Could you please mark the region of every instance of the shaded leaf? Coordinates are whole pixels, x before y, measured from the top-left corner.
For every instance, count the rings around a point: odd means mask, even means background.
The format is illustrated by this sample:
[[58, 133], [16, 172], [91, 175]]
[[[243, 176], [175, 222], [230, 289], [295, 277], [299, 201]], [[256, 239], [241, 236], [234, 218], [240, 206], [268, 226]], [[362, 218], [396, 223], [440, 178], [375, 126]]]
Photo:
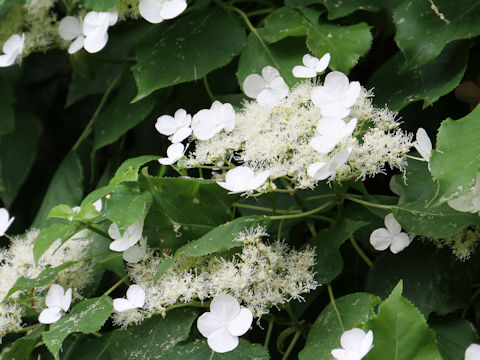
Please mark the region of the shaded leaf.
[[306, 36], [306, 31], [302, 15], [296, 10], [287, 7], [283, 7], [275, 11], [265, 18], [265, 23], [263, 31], [265, 40], [271, 43], [279, 41], [287, 37], [296, 36]]
[[77, 228], [76, 224], [68, 222], [69, 223], [54, 223], [48, 227], [41, 230], [39, 234], [35, 240], [33, 251], [34, 259], [36, 264], [46, 250], [47, 251], [54, 242], [59, 239], [64, 242], [73, 235], [77, 232]]
[[118, 0], [81, 0], [86, 9], [98, 11], [104, 11], [109, 10], [117, 4]]
[[[9, 133], [14, 130], [15, 124], [15, 116], [13, 108], [14, 99], [14, 92], [12, 88], [7, 81], [4, 80], [3, 77], [0, 77], [0, 114], [2, 114], [2, 119], [0, 122], [0, 135]], [[0, 3], [0, 17], [2, 14], [2, 9], [8, 4]]]

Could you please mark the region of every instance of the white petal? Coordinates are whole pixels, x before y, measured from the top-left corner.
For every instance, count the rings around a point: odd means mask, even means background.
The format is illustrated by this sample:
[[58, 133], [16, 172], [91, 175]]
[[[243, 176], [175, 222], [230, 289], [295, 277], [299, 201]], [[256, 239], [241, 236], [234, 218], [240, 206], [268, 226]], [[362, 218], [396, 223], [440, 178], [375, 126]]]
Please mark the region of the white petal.
[[386, 229], [393, 235], [391, 236], [399, 234], [401, 231], [401, 226], [398, 222], [394, 217], [392, 213], [388, 213], [390, 214], [386, 215], [384, 221]]
[[122, 252], [126, 250], [131, 247], [129, 239], [125, 237], [123, 237], [119, 239], [112, 242], [111, 242], [109, 246], [110, 250], [118, 252]]
[[466, 349], [465, 354], [465, 359], [463, 360], [476, 360], [480, 359], [480, 345], [478, 344], [473, 343]]
[[416, 141], [414, 142], [414, 146], [418, 152], [419, 152], [423, 159], [424, 159], [429, 162], [431, 154], [432, 146], [432, 145], [431, 141], [426, 132], [423, 128], [419, 128], [417, 131], [416, 136]]
[[215, 114], [219, 117], [219, 121], [227, 132], [229, 132], [233, 130], [235, 126], [235, 111], [233, 107], [230, 103], [224, 103], [226, 104], [221, 104], [221, 105], [220, 109], [215, 111]]
[[280, 76], [276, 78], [270, 83], [272, 90], [276, 97], [280, 99], [282, 99], [288, 95], [289, 89], [288, 85], [285, 83], [284, 79]]
[[340, 342], [343, 349], [348, 350], [355, 351], [359, 351], [361, 348], [362, 342], [366, 335], [366, 334], [362, 329], [356, 328], [352, 329], [344, 332], [341, 337]]
[[175, 120], [172, 116], [166, 115], [161, 115], [157, 120], [155, 126], [156, 130], [160, 133], [167, 136], [174, 134], [177, 128]]
[[335, 139], [339, 141], [346, 136], [347, 132], [347, 126], [345, 122], [340, 118], [331, 118], [327, 119], [323, 119], [317, 123], [317, 132], [321, 135], [331, 138]]
[[344, 96], [342, 100], [341, 101], [342, 105], [346, 107], [351, 107], [356, 101], [359, 95], [361, 90], [361, 86], [359, 82], [355, 81], [351, 82], [347, 91], [343, 96]]
[[191, 125], [191, 115], [190, 115], [183, 109], [179, 109], [174, 113], [174, 118], [177, 129], [183, 127], [187, 126], [187, 127]]
[[129, 287], [126, 294], [127, 299], [135, 305], [135, 307], [140, 308], [144, 306], [145, 302], [145, 292], [143, 288], [141, 286], [134, 284]]
[[477, 212], [473, 204], [472, 194], [471, 193], [467, 193], [455, 199], [448, 200], [447, 203], [450, 207], [458, 211], [463, 212], [470, 212], [474, 213]]
[[72, 40], [83, 34], [82, 24], [78, 18], [71, 16], [67, 16], [62, 19], [59, 25], [58, 31], [61, 37], [65, 40]]
[[102, 199], [99, 199], [92, 204], [98, 212], [101, 212], [102, 208]]
[[340, 141], [336, 140], [338, 139], [328, 138], [324, 136], [316, 136], [310, 140], [310, 145], [317, 151], [321, 153], [328, 153], [333, 150], [338, 143]]
[[334, 349], [331, 351], [331, 355], [337, 360], [358, 360], [358, 358], [353, 358], [350, 353], [343, 349]]
[[43, 324], [51, 324], [57, 321], [61, 318], [61, 309], [57, 307], [53, 307], [55, 308], [49, 308], [45, 309], [40, 313], [39, 318], [39, 322]]
[[112, 12], [107, 12], [108, 16], [108, 25], [111, 26], [115, 25], [118, 19], [118, 12], [114, 11]]
[[345, 132], [345, 137], [350, 136], [354, 131], [356, 127], [357, 123], [357, 119], [355, 118], [354, 118], [350, 120], [346, 127]]
[[348, 77], [344, 74], [338, 71], [332, 71], [326, 75], [324, 83], [325, 90], [330, 94], [334, 96], [339, 95], [344, 92], [348, 91], [349, 81]]
[[373, 334], [372, 330], [369, 330], [362, 341], [360, 350], [360, 354], [362, 357], [366, 355], [372, 348], [373, 340]]
[[70, 45], [68, 49], [68, 52], [69, 54], [73, 54], [77, 52], [83, 48], [84, 44], [84, 40], [85, 40], [84, 36], [78, 36]]
[[[328, 164], [324, 162], [318, 162], [313, 164], [312, 164], [308, 167], [307, 172], [311, 177], [316, 179], [319, 180], [323, 180], [330, 176], [330, 174], [328, 171]], [[326, 175], [324, 178], [325, 173], [326, 171]], [[318, 174], [318, 179], [317, 177]]]
[[407, 247], [408, 247], [411, 242], [410, 237], [405, 233], [401, 233], [394, 236], [393, 236], [390, 247], [390, 251], [395, 254], [403, 250]]
[[314, 69], [317, 64], [318, 64], [319, 60], [319, 59], [309, 54], [305, 54], [302, 59], [302, 62], [307, 68]]
[[199, 331], [203, 336], [208, 338], [211, 334], [220, 329], [222, 326], [216, 318], [211, 312], [204, 312], [197, 320], [197, 327]]
[[118, 312], [121, 312], [131, 310], [136, 308], [134, 304], [128, 300], [121, 298], [117, 298], [113, 300], [113, 305], [114, 309]]
[[377, 250], [381, 251], [385, 250], [389, 247], [391, 243], [393, 238], [389, 231], [384, 228], [380, 228], [373, 231], [370, 236], [370, 242], [373, 247]]
[[186, 9], [187, 5], [186, 1], [182, 0], [165, 0], [164, 2], [163, 0], [163, 5], [160, 11], [160, 16], [161, 16], [165, 19], [171, 19], [176, 17], [179, 15]]
[[69, 309], [71, 304], [72, 296], [72, 290], [70, 287], [65, 293], [65, 294], [62, 299], [61, 309], [62, 308], [66, 313]]
[[251, 311], [245, 307], [241, 307], [240, 311], [236, 318], [231, 321], [227, 326], [227, 330], [229, 331], [231, 335], [240, 336], [246, 333], [249, 329], [252, 323], [253, 319], [253, 315]]
[[237, 336], [231, 335], [226, 329], [222, 328], [212, 334], [208, 337], [207, 342], [210, 348], [214, 351], [218, 353], [223, 353], [231, 351], [235, 349], [238, 345], [239, 341]]
[[269, 171], [265, 171], [255, 176], [249, 181], [248, 182], [248, 190], [254, 190], [258, 188], [263, 185], [268, 178], [270, 173]]
[[248, 185], [250, 181], [254, 178], [254, 174], [253, 170], [244, 166], [240, 166], [235, 168], [228, 171], [225, 178], [225, 182], [217, 182], [217, 184], [234, 193], [247, 191], [249, 190]]
[[348, 159], [350, 156], [352, 149], [351, 147], [348, 148], [334, 155], [329, 162], [329, 169], [331, 172], [335, 172], [337, 170], [346, 163]]
[[13, 216], [10, 220], [8, 210], [5, 208], [1, 208], [0, 211], [0, 236], [3, 236], [13, 221], [14, 219], [14, 217]]
[[107, 29], [99, 28], [88, 33], [85, 38], [84, 43], [84, 48], [87, 52], [91, 53], [95, 53], [101, 51], [108, 41], [108, 36]]
[[173, 143], [175, 144], [171, 144], [167, 149], [167, 156], [172, 159], [176, 159], [177, 160], [183, 157], [184, 151], [185, 148], [183, 144], [179, 143]]
[[211, 138], [223, 129], [223, 124], [217, 122], [216, 116], [212, 111], [207, 109], [203, 109], [198, 112], [193, 116], [192, 123], [192, 127], [193, 133], [196, 138], [200, 140], [207, 140]]
[[129, 247], [128, 249], [123, 252], [123, 259], [127, 262], [132, 263], [136, 263], [140, 261], [144, 256], [145, 254], [142, 250], [140, 246], [136, 245]]
[[115, 224], [113, 221], [108, 230], [108, 234], [112, 239], [116, 240], [121, 238], [121, 235], [118, 227], [116, 223]]
[[15, 57], [23, 51], [24, 43], [24, 35], [21, 36], [17, 34], [13, 34], [7, 39], [3, 45], [2, 49], [5, 54], [10, 54], [15, 55]]
[[130, 245], [129, 247], [132, 246], [138, 242], [142, 236], [143, 230], [144, 221], [143, 217], [140, 217], [135, 223], [128, 227], [123, 235], [123, 237], [128, 238]]
[[45, 300], [47, 307], [52, 308], [57, 307], [62, 309], [64, 294], [65, 296], [65, 292], [62, 286], [57, 284], [52, 284], [54, 285], [51, 285], [47, 293]]
[[163, 21], [165, 19], [159, 14], [163, 6], [161, 2], [157, 0], [140, 0], [139, 6], [139, 10], [140, 14], [143, 18], [151, 23], [157, 24]]
[[267, 107], [272, 107], [278, 104], [280, 99], [278, 96], [276, 96], [272, 89], [263, 89], [257, 97], [257, 102], [262, 105], [269, 106]]
[[314, 69], [319, 73], [324, 71], [328, 66], [331, 58], [330, 53], [326, 53], [326, 54], [322, 56], [316, 65]]
[[220, 294], [215, 297], [212, 301], [210, 305], [210, 311], [215, 317], [219, 322], [224, 323], [229, 322], [236, 318], [240, 312], [240, 307], [239, 303], [233, 296], [226, 294]]
[[326, 91], [324, 86], [316, 86], [312, 91], [311, 99], [314, 105], [319, 107], [336, 102], [337, 101], [335, 97], [330, 94]]
[[244, 80], [243, 84], [243, 88], [244, 92], [248, 97], [256, 99], [260, 92], [266, 88], [266, 83], [265, 81], [260, 75], [256, 74], [252, 74], [248, 76]]
[[324, 104], [320, 106], [322, 115], [325, 117], [328, 117], [343, 118], [349, 115], [350, 113], [350, 109], [344, 106], [337, 102], [333, 103], [327, 104]]
[[275, 68], [271, 66], [265, 66], [262, 70], [262, 76], [265, 81], [267, 84], [271, 84], [273, 80], [280, 76], [280, 75], [279, 71]]
[[6, 54], [4, 55], [0, 55], [0, 67], [8, 67], [14, 64], [16, 60], [16, 56], [12, 56], [11, 54]]
[[292, 74], [297, 78], [312, 78], [316, 76], [318, 74], [317, 73], [314, 69], [303, 66], [295, 66], [292, 70]]

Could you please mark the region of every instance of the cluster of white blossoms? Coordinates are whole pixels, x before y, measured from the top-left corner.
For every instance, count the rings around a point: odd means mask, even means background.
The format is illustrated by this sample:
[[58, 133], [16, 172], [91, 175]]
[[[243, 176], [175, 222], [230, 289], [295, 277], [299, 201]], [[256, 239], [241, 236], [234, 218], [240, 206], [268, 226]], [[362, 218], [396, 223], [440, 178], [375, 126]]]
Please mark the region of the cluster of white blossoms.
[[[21, 320], [24, 308], [17, 303], [22, 298], [27, 298], [33, 309], [37, 311], [45, 309], [45, 301], [47, 286], [36, 288], [32, 291], [20, 290], [5, 298], [11, 288], [19, 278], [24, 277], [28, 279], [34, 279], [44, 270], [50, 267], [56, 267], [70, 261], [74, 262], [86, 256], [91, 238], [87, 236], [81, 237], [77, 234], [62, 244], [60, 240], [55, 241], [35, 265], [33, 254], [34, 243], [39, 233], [39, 230], [31, 230], [24, 235], [13, 238], [10, 247], [0, 250], [0, 335], [10, 331], [21, 329]], [[93, 281], [93, 274], [88, 262], [83, 261], [74, 264], [58, 273], [55, 282], [66, 288], [71, 288], [73, 300], [81, 298], [80, 292]], [[53, 308], [57, 305], [55, 293], [51, 296], [55, 301], [47, 303], [47, 308]], [[49, 315], [57, 316], [55, 309]], [[46, 317], [52, 320], [51, 316]]]
[[268, 244], [261, 240], [266, 234], [264, 228], [258, 227], [237, 234], [235, 240], [243, 245], [242, 249], [232, 257], [206, 256], [198, 258], [180, 257], [169, 270], [156, 281], [155, 277], [159, 264], [165, 260], [148, 250], [148, 256], [138, 263], [130, 264], [128, 271], [133, 282], [145, 291], [145, 302], [142, 308], [135, 307], [128, 311], [117, 311], [114, 315], [115, 323], [125, 326], [141, 320], [146, 316], [157, 313], [164, 315], [167, 307], [179, 303], [187, 303], [196, 299], [203, 301], [221, 294], [228, 294], [240, 301], [257, 317], [267, 313], [272, 306], [278, 306], [294, 299], [302, 299], [302, 294], [314, 290], [317, 286], [312, 269], [315, 261], [315, 253], [310, 247], [300, 252], [289, 248], [285, 243], [278, 241]]

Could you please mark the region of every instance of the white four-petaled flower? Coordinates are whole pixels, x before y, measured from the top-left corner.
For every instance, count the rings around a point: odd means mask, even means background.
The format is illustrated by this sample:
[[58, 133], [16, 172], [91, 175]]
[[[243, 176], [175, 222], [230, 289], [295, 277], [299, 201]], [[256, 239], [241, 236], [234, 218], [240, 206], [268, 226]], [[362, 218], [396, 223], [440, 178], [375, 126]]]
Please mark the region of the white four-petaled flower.
[[381, 251], [386, 250], [389, 246], [392, 253], [396, 254], [404, 249], [411, 243], [412, 239], [405, 233], [401, 232], [401, 226], [398, 222], [394, 217], [392, 213], [385, 216], [384, 223], [386, 228], [380, 228], [373, 231], [370, 236], [370, 242], [373, 247], [377, 250]]
[[190, 126], [192, 120], [191, 116], [183, 109], [179, 109], [175, 112], [174, 117], [167, 115], [163, 115], [157, 119], [155, 127], [158, 132], [164, 135], [171, 136], [171, 143], [178, 143], [182, 141], [188, 137], [193, 132]]
[[16, 61], [17, 57], [22, 54], [23, 50], [24, 50], [25, 34], [20, 35], [14, 34], [7, 39], [3, 45], [2, 49], [4, 54], [0, 56], [0, 67], [7, 67], [13, 65]]
[[317, 151], [321, 153], [328, 153], [333, 150], [338, 143], [345, 138], [351, 136], [357, 124], [357, 119], [353, 118], [347, 125], [341, 118], [325, 118], [320, 120], [317, 126], [317, 132], [321, 135], [313, 137], [310, 141], [310, 145]]
[[53, 323], [57, 321], [61, 318], [62, 314], [62, 310], [66, 312], [68, 311], [71, 303], [72, 295], [72, 289], [70, 288], [65, 291], [62, 286], [57, 284], [52, 284], [49, 289], [46, 296], [45, 301], [47, 308], [42, 311], [39, 316], [39, 322], [45, 324], [49, 324]]
[[252, 312], [248, 309], [240, 305], [238, 301], [233, 296], [225, 294], [220, 294], [214, 298], [210, 305], [210, 312], [206, 312], [199, 317], [197, 321], [197, 328], [202, 335], [207, 338], [207, 343], [212, 350], [219, 353], [223, 353], [228, 352], [234, 349], [238, 346], [239, 341], [238, 337], [246, 333], [252, 324], [253, 318]]
[[63, 39], [68, 41], [73, 40], [69, 47], [68, 52], [69, 54], [73, 54], [80, 50], [84, 45], [85, 37], [83, 31], [83, 20], [81, 17], [77, 18], [72, 16], [67, 16], [61, 20], [58, 30], [60, 35]]
[[4, 208], [1, 208], [0, 211], [0, 237], [5, 235], [5, 233], [8, 229], [14, 220], [14, 216], [10, 218], [8, 210]]
[[109, 248], [113, 251], [122, 252], [126, 250], [137, 243], [140, 239], [142, 235], [144, 219], [140, 217], [134, 224], [128, 227], [122, 235], [119, 230], [117, 224], [113, 222], [110, 226], [108, 230], [109, 235], [114, 241], [110, 243]]
[[243, 88], [245, 93], [248, 97], [256, 99], [259, 104], [270, 106], [275, 106], [279, 101], [287, 96], [289, 91], [289, 87], [281, 76], [278, 70], [270, 66], [267, 66], [262, 69], [262, 76], [256, 74], [252, 74], [246, 77], [243, 83]]
[[416, 140], [413, 144], [416, 149], [425, 161], [429, 162], [431, 155], [432, 148], [432, 144], [430, 139], [426, 132], [423, 128], [419, 128], [417, 131], [416, 136]]
[[373, 333], [370, 329], [366, 334], [362, 329], [356, 328], [352, 329], [344, 332], [340, 339], [341, 349], [334, 349], [330, 352], [334, 358], [338, 360], [360, 360], [372, 349], [373, 345]]
[[465, 357], [464, 360], [479, 360], [480, 358], [480, 345], [478, 344], [473, 343], [466, 349], [465, 353]]
[[336, 117], [343, 118], [349, 115], [350, 109], [356, 101], [360, 93], [361, 88], [360, 83], [356, 81], [350, 82], [346, 75], [337, 71], [333, 71], [326, 75], [323, 86], [314, 87], [311, 98], [314, 105], [320, 107], [322, 115], [326, 117]]
[[351, 154], [352, 148], [350, 147], [336, 154], [327, 162], [319, 162], [312, 164], [308, 167], [307, 172], [309, 175], [317, 180], [323, 180], [329, 178], [332, 180], [335, 178], [337, 170], [346, 163]]
[[167, 156], [166, 158], [162, 158], [158, 160], [162, 165], [171, 165], [178, 161], [181, 157], [182, 158], [186, 150], [186, 149], [182, 143], [175, 143], [170, 145], [167, 149]]
[[171, 19], [176, 17], [182, 13], [186, 9], [187, 5], [186, 0], [140, 0], [139, 7], [139, 12], [142, 17], [146, 20], [152, 23], [159, 23], [165, 20]]
[[298, 78], [312, 78], [317, 76], [317, 73], [321, 73], [327, 68], [331, 58], [328, 52], [319, 59], [308, 54], [305, 54], [302, 59], [304, 66], [298, 65], [300, 66], [295, 66], [292, 70], [293, 75]]
[[476, 177], [475, 184], [469, 191], [457, 198], [453, 199], [447, 201], [447, 204], [452, 208], [456, 210], [461, 212], [465, 212], [476, 213], [480, 211], [480, 171]]
[[264, 184], [267, 179], [269, 175], [269, 171], [264, 171], [259, 174], [255, 175], [252, 169], [245, 166], [239, 166], [228, 171], [225, 178], [225, 182], [217, 182], [217, 184], [226, 189], [230, 191], [230, 194], [237, 193], [252, 191]]
[[145, 303], [145, 291], [141, 286], [134, 284], [129, 287], [126, 293], [126, 298], [117, 298], [113, 300], [113, 307], [117, 312], [121, 312], [143, 307]]
[[195, 137], [200, 140], [208, 140], [224, 129], [229, 132], [233, 130], [235, 126], [235, 112], [232, 105], [228, 103], [223, 104], [218, 101], [214, 101], [209, 109], [203, 109], [196, 113], [193, 117], [191, 126]]

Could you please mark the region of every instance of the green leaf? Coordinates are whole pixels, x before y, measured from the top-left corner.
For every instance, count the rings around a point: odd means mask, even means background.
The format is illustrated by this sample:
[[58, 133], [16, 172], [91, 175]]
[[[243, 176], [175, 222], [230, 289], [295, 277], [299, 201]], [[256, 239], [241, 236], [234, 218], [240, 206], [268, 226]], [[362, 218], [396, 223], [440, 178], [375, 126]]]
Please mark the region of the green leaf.
[[287, 37], [306, 36], [306, 31], [302, 15], [296, 10], [287, 7], [283, 7], [275, 11], [265, 18], [265, 23], [263, 32], [265, 40], [270, 43], [274, 43]]
[[429, 237], [444, 238], [452, 236], [462, 229], [469, 225], [480, 225], [480, 218], [473, 214], [456, 211], [446, 204], [431, 208], [426, 206], [435, 193], [436, 187], [428, 171], [426, 163], [417, 161], [409, 161], [405, 181], [398, 175], [392, 180], [401, 196], [399, 201], [399, 205], [393, 207], [392, 211], [396, 220], [407, 230], [417, 235], [424, 235]]
[[86, 9], [97, 11], [104, 11], [109, 10], [116, 5], [119, 0], [81, 0]]
[[81, 332], [85, 334], [90, 334], [96, 332], [101, 329], [113, 310], [113, 302], [111, 298], [107, 296], [102, 296], [97, 298], [87, 299], [77, 303], [69, 313], [64, 315], [60, 320], [50, 325], [49, 331], [44, 332], [42, 336], [45, 344], [52, 354], [58, 359], [58, 353], [65, 338], [70, 334], [76, 332]]
[[358, 10], [361, 10], [373, 12], [378, 12], [380, 9], [380, 0], [351, 0], [347, 1], [337, 0], [321, 0], [315, 2], [323, 3], [328, 11], [328, 20], [334, 20], [346, 16]]
[[316, 256], [316, 260], [314, 268], [315, 278], [320, 284], [327, 284], [337, 277], [341, 273], [343, 266], [343, 261], [340, 253], [339, 248], [344, 242], [350, 236], [358, 229], [368, 224], [368, 222], [360, 221], [356, 221], [348, 219], [345, 219], [334, 228], [326, 228], [319, 231], [316, 236], [309, 241], [309, 244], [315, 248]]
[[73, 212], [72, 207], [69, 206], [64, 204], [60, 204], [52, 208], [49, 213], [47, 217], [48, 218], [53, 218], [51, 217], [59, 218], [68, 219], [73, 216]]
[[414, 243], [400, 253], [396, 254], [388, 253], [376, 260], [367, 277], [366, 290], [385, 299], [398, 282], [403, 278], [404, 288], [404, 296], [410, 301], [426, 316], [433, 312], [443, 315], [469, 305], [470, 298], [471, 278], [464, 264], [456, 260], [447, 249], [437, 249], [431, 244]]
[[[26, 1], [27, 0], [0, 0], [0, 17], [2, 17], [13, 5], [17, 4], [24, 5]], [[0, 90], [1, 88], [3, 86], [0, 86]]]
[[440, 54], [445, 45], [454, 40], [472, 38], [480, 35], [480, 24], [478, 20], [480, 16], [480, 3], [475, 0], [460, 0], [453, 2], [449, 0], [436, 0], [432, 2], [428, 1], [405, 0], [394, 10], [393, 18], [397, 31], [395, 37], [396, 43], [406, 57], [406, 61], [403, 70], [408, 71], [421, 66], [430, 62]]
[[23, 277], [18, 278], [14, 285], [10, 289], [6, 296], [6, 298], [13, 294], [17, 291], [21, 290], [30, 289], [38, 287], [50, 285], [56, 278], [59, 272], [69, 267], [75, 263], [72, 262], [67, 262], [54, 268], [48, 268], [44, 270], [35, 278], [31, 279]]
[[393, 111], [398, 111], [410, 103], [423, 100], [423, 109], [435, 102], [442, 96], [451, 92], [461, 81], [465, 72], [467, 64], [469, 45], [464, 42], [456, 42], [447, 46], [441, 54], [433, 61], [427, 65], [422, 66], [405, 73], [398, 73], [405, 58], [399, 51], [381, 67], [375, 72], [369, 82], [368, 88], [375, 87], [375, 103], [381, 106], [387, 104], [389, 109]]
[[[13, 108], [14, 99], [14, 92], [12, 88], [7, 81], [0, 77], [0, 114], [2, 114], [2, 121], [0, 121], [0, 135], [3, 135], [9, 133], [14, 130], [15, 124], [15, 116]], [[0, 17], [6, 11], [2, 9], [9, 4], [0, 3]]]
[[335, 299], [335, 307], [331, 304], [327, 305], [315, 321], [307, 337], [305, 348], [299, 354], [299, 360], [325, 360], [334, 359], [330, 353], [333, 348], [340, 348], [340, 338], [343, 332], [351, 329], [355, 327], [359, 327], [370, 319], [372, 319], [375, 315], [374, 309], [380, 301], [378, 297], [365, 293], [356, 293]]
[[79, 204], [83, 194], [83, 169], [78, 155], [72, 151], [67, 154], [55, 173], [33, 223], [32, 227], [42, 228], [47, 226], [53, 222], [51, 220], [47, 220], [47, 216], [51, 209], [58, 204], [62, 203], [72, 206]]
[[107, 218], [116, 223], [121, 231], [124, 230], [135, 223], [140, 217], [144, 218], [148, 211], [152, 200], [150, 192], [142, 192], [133, 186], [123, 184], [119, 184], [114, 187], [110, 193], [110, 197], [106, 200], [105, 209]]
[[464, 319], [451, 317], [445, 318], [438, 318], [431, 319], [429, 322], [430, 327], [435, 331], [436, 335], [438, 348], [444, 360], [455, 360], [464, 358], [465, 351], [468, 346], [473, 343], [478, 343], [479, 339], [475, 327], [470, 322]]
[[17, 339], [13, 344], [6, 352], [2, 352], [2, 360], [13, 360], [30, 359], [30, 357], [35, 345], [39, 342], [42, 333], [45, 329], [45, 325], [41, 325], [37, 327], [29, 334]]
[[44, 252], [48, 250], [53, 243], [58, 239], [64, 242], [73, 235], [77, 232], [77, 228], [76, 224], [68, 222], [69, 223], [55, 223], [46, 228], [42, 229], [35, 241], [34, 245], [33, 252], [35, 263], [38, 263], [38, 261]]
[[432, 151], [430, 162], [432, 176], [438, 181], [438, 189], [435, 197], [432, 201], [430, 205], [437, 205], [440, 203], [459, 196], [468, 191], [475, 183], [476, 176], [480, 167], [480, 144], [478, 141], [480, 134], [480, 108], [478, 105], [473, 111], [466, 116], [458, 120], [447, 119], [443, 121], [438, 131], [436, 150]]
[[154, 155], [145, 155], [137, 157], [128, 159], [122, 163], [115, 173], [115, 176], [110, 180], [109, 185], [115, 185], [124, 181], [138, 181], [138, 173], [141, 167], [147, 163], [153, 161], [158, 160], [160, 156]]
[[194, 11], [176, 21], [173, 25], [168, 27], [162, 24], [147, 34], [136, 46], [137, 64], [132, 69], [138, 88], [138, 94], [135, 100], [139, 100], [147, 96], [154, 91], [162, 88], [193, 80], [198, 80], [213, 70], [227, 65], [241, 50], [245, 37], [244, 29], [230, 14], [218, 9]]
[[305, 19], [304, 21], [307, 28], [307, 45], [313, 55], [317, 57], [321, 57], [327, 52], [331, 54], [331, 60], [328, 67], [333, 70], [337, 70], [348, 74], [353, 67], [357, 64], [359, 58], [368, 52], [372, 43], [372, 36], [369, 25], [364, 22], [348, 26], [341, 26], [337, 24], [325, 23], [319, 23], [318, 20], [320, 13], [314, 10], [308, 9], [304, 9]]
[[251, 74], [261, 74], [261, 70], [266, 66], [272, 66], [278, 69], [284, 79], [289, 86], [292, 86], [300, 81], [292, 75], [292, 68], [296, 65], [300, 65], [304, 54], [308, 52], [306, 47], [304, 38], [287, 38], [274, 44], [266, 44], [263, 38], [265, 37], [263, 29], [256, 29], [262, 41], [253, 33], [250, 33], [240, 56], [237, 73], [236, 73], [240, 86], [243, 87], [244, 79]]
[[[0, 138], [0, 150], [1, 168], [0, 172], [6, 191], [0, 194], [3, 201], [7, 207], [11, 205], [15, 198], [21, 186], [26, 179], [36, 157], [38, 141], [42, 132], [42, 126], [39, 120], [32, 115], [26, 114], [21, 114], [17, 116], [14, 130], [8, 134]], [[0, 123], [4, 122], [8, 116], [8, 112], [3, 112], [0, 104], [0, 112], [2, 116]]]
[[94, 152], [102, 147], [110, 144], [118, 140], [123, 134], [143, 121], [153, 109], [156, 100], [153, 96], [130, 105], [130, 101], [135, 97], [136, 91], [135, 84], [132, 77], [128, 75], [120, 85], [120, 90], [115, 98], [105, 110], [101, 112], [99, 116], [95, 119], [94, 126]]
[[366, 324], [366, 328], [371, 329], [374, 334], [374, 346], [367, 355], [366, 360], [383, 360], [387, 359], [396, 360], [410, 360], [414, 359], [429, 360], [443, 360], [436, 346], [435, 333], [428, 326], [423, 316], [409, 301], [402, 297], [402, 281], [395, 288], [389, 297], [380, 305], [377, 316]]
[[264, 226], [268, 225], [268, 218], [264, 216], [258, 216], [242, 217], [238, 218], [232, 221], [217, 227], [200, 238], [196, 240], [192, 241], [178, 249], [173, 257], [161, 263], [157, 269], [156, 278], [158, 278], [163, 275], [168, 268], [172, 266], [177, 258], [182, 255], [193, 257], [199, 257], [219, 252], [223, 252], [233, 248], [242, 246], [242, 243], [233, 241], [234, 239], [239, 232], [253, 228], [259, 225]]

